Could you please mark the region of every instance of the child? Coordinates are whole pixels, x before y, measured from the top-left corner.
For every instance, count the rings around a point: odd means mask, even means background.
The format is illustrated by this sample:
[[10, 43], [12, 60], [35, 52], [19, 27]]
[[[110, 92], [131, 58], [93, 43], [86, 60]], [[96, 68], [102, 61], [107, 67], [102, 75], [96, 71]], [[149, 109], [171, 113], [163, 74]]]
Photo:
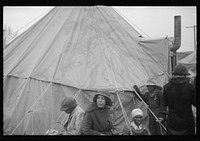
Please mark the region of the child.
[[143, 119], [143, 111], [139, 108], [135, 109], [133, 109], [131, 113], [132, 117], [132, 119], [130, 129], [128, 129], [126, 125], [126, 127], [124, 127], [123, 131], [123, 135], [149, 135], [148, 131], [146, 130], [142, 123]]
[[[160, 123], [164, 124], [164, 122], [166, 118], [166, 114], [167, 112], [166, 107], [163, 106], [162, 99], [161, 100], [162, 94], [162, 88], [151, 82], [149, 82], [147, 83], [152, 85], [146, 85], [147, 90], [148, 91], [144, 93], [146, 94], [141, 94], [141, 93], [137, 85], [134, 85], [133, 87], [137, 92], [139, 95], [148, 106], [154, 114], [154, 115], [148, 110], [149, 119], [149, 123], [148, 128], [150, 132], [151, 135], [161, 135], [165, 133], [163, 133], [164, 129], [162, 130], [160, 126], [161, 126]], [[154, 116], [155, 115], [160, 121], [159, 120], [158, 122]], [[140, 97], [139, 99], [141, 100]]]

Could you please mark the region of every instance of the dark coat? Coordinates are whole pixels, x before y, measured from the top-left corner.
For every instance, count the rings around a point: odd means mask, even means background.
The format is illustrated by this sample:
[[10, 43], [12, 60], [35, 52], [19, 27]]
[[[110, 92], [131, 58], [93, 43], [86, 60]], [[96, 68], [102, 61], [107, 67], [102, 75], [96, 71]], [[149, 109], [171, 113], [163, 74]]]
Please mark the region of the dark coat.
[[113, 126], [111, 119], [111, 113], [109, 108], [98, 108], [96, 104], [96, 103], [93, 102], [87, 109], [85, 113], [85, 116], [82, 122], [82, 133], [85, 135], [98, 135], [103, 134], [108, 135], [112, 135], [111, 128], [112, 130]]
[[172, 77], [169, 81], [164, 87], [163, 96], [163, 100], [164, 106], [168, 106], [168, 110], [167, 127], [167, 134], [178, 135], [185, 135], [194, 134], [195, 132], [195, 126], [194, 119], [191, 106], [194, 105], [196, 108], [196, 92], [194, 86], [188, 82], [187, 78], [183, 77]]

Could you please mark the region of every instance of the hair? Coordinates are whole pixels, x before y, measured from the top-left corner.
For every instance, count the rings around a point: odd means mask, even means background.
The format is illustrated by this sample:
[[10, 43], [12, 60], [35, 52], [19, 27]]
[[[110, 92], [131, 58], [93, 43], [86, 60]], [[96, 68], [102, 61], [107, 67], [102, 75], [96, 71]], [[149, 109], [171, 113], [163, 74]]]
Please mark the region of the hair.
[[[104, 96], [106, 104], [104, 105], [107, 106], [112, 106], [112, 102], [108, 97]], [[93, 102], [97, 103], [97, 98], [99, 94], [96, 94], [93, 99]]]

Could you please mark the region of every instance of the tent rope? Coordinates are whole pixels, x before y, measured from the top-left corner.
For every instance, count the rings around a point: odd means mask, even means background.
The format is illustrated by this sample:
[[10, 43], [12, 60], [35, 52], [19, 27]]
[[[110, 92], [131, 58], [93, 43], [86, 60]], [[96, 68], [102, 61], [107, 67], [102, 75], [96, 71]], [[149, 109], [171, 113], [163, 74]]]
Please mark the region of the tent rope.
[[146, 35], [146, 36], [151, 37], [149, 36], [141, 29], [132, 22], [127, 18], [125, 17], [127, 16], [123, 16], [125, 15], [120, 12], [118, 11], [120, 10], [118, 10], [114, 8], [113, 8], [115, 12], [117, 12], [124, 20], [125, 18], [125, 20], [133, 29], [133, 26], [131, 25], [133, 25], [141, 31]]
[[23, 135], [25, 135], [25, 132], [28, 127], [27, 125], [26, 127], [23, 131]]
[[24, 120], [30, 112], [32, 109], [32, 108], [39, 99], [40, 98], [43, 96], [50, 86], [51, 86], [52, 82], [51, 82], [42, 93], [40, 96], [39, 95], [33, 104], [32, 104], [28, 110], [27, 110], [25, 115], [19, 123], [14, 129], [11, 134], [11, 136], [18, 127]]
[[[47, 13], [49, 13], [52, 9], [54, 9], [54, 8], [51, 8], [47, 10], [37, 17], [24, 25], [11, 34], [12, 37], [13, 35], [17, 34], [18, 31], [22, 30], [25, 27], [28, 25], [31, 24], [31, 23], [36, 22], [36, 19], [37, 19], [42, 16], [43, 14], [44, 16], [47, 15]], [[14, 38], [7, 43], [8, 45], [10, 42], [13, 41], [15, 38], [18, 37], [19, 35]], [[20, 35], [22, 35], [20, 34]]]
[[[17, 89], [14, 90], [13, 93], [13, 94], [19, 89], [21, 88], [21, 90], [24, 90], [24, 88], [28, 82], [29, 79], [24, 80], [26, 81], [25, 83], [22, 83], [17, 87]], [[9, 97], [8, 100], [5, 102], [4, 106], [9, 102]], [[21, 86], [23, 87], [21, 88]], [[23, 86], [22, 85], [23, 85]]]
[[31, 113], [32, 117], [32, 129], [31, 127], [32, 131], [32, 135], [34, 135], [33, 124], [33, 113]]

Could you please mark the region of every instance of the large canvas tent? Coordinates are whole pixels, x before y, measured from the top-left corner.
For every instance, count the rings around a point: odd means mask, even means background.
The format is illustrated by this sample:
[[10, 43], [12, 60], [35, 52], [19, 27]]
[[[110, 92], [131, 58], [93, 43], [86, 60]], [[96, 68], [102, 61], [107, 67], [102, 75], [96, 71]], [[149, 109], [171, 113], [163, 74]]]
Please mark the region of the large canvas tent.
[[59, 111], [61, 102], [65, 96], [70, 96], [75, 97], [79, 105], [85, 110], [90, 102], [91, 102], [95, 92], [101, 90], [109, 92], [114, 105], [114, 116], [113, 122], [119, 133], [124, 127], [128, 125], [130, 118], [130, 113], [133, 108], [141, 107], [146, 117], [146, 106], [133, 95], [133, 90], [132, 86], [136, 84], [140, 87], [151, 81], [162, 87], [167, 81], [170, 70], [169, 66], [170, 60], [168, 44], [169, 40], [165, 38], [159, 39], [144, 39], [141, 34], [137, 31], [117, 12], [112, 7], [100, 6], [93, 6], [91, 7], [57, 7], [53, 9], [46, 15], [9, 44], [6, 47], [4, 51], [4, 82], [3, 105], [3, 126], [4, 134], [13, 135], [43, 135], [47, 130], [58, 127], [59, 123], [63, 124], [67, 120], [68, 116], [66, 113]]

